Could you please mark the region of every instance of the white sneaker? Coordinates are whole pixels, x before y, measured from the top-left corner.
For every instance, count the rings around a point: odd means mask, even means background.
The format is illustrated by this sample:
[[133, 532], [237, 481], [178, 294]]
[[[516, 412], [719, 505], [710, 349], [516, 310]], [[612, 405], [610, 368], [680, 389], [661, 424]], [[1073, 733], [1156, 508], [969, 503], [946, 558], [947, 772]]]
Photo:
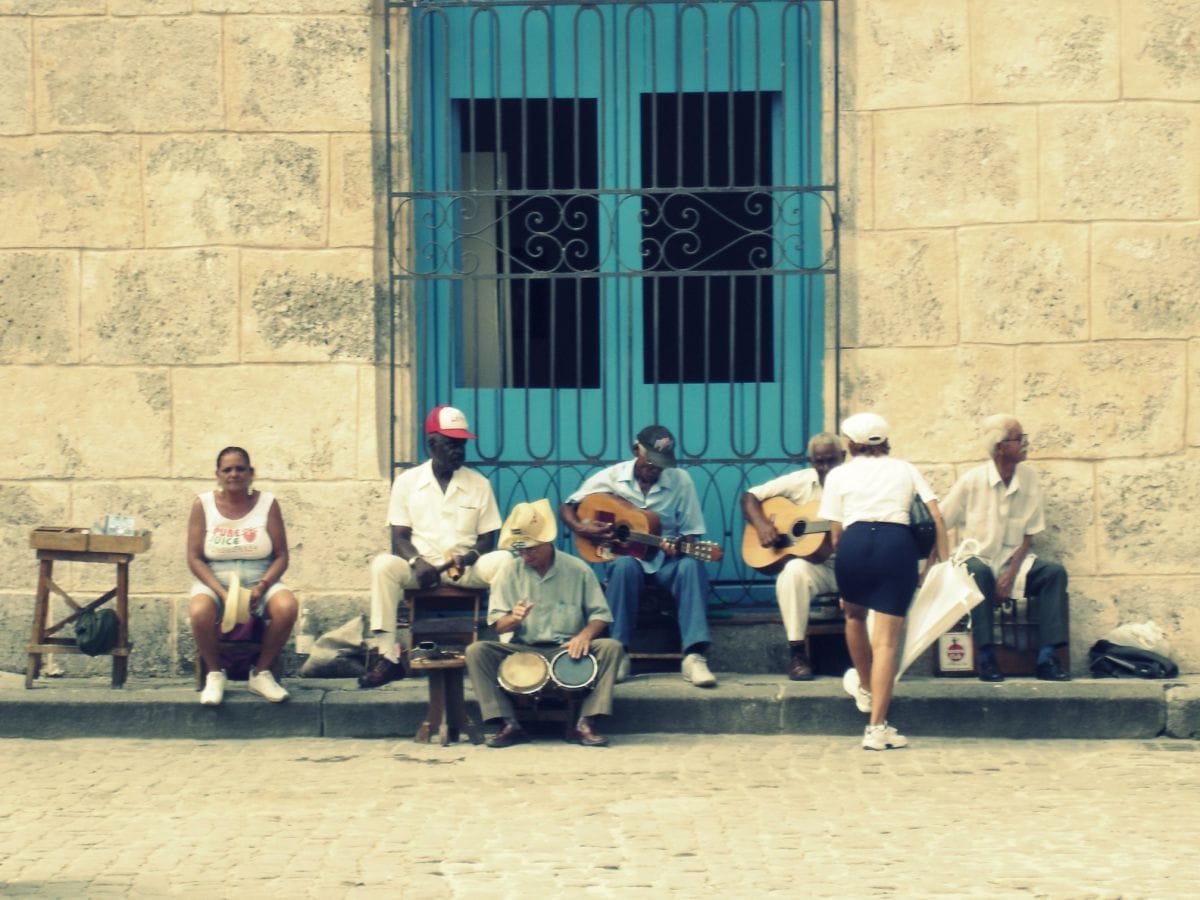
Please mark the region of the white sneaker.
[[713, 687], [717, 685], [717, 680], [709, 668], [705, 656], [697, 653], [689, 653], [683, 659], [681, 669], [683, 679], [698, 687]]
[[868, 725], [865, 729], [862, 744], [862, 749], [880, 751], [885, 750], [903, 748], [909, 743], [906, 737], [898, 733], [895, 728], [885, 722], [879, 725]]
[[201, 693], [200, 700], [201, 705], [210, 706], [216, 706], [221, 704], [227, 681], [227, 676], [223, 670], [207, 672], [205, 685]]
[[631, 661], [628, 653], [623, 653], [617, 667], [616, 682], [619, 683], [627, 681], [631, 676]]
[[858, 710], [865, 714], [869, 714], [871, 710], [872, 700], [870, 692], [862, 688], [860, 676], [855, 668], [851, 667], [845, 673], [843, 677], [843, 686], [846, 692], [855, 700]]
[[258, 671], [252, 669], [248, 681], [248, 689], [272, 702], [278, 703], [288, 699], [289, 695], [285, 689], [278, 684], [270, 670]]

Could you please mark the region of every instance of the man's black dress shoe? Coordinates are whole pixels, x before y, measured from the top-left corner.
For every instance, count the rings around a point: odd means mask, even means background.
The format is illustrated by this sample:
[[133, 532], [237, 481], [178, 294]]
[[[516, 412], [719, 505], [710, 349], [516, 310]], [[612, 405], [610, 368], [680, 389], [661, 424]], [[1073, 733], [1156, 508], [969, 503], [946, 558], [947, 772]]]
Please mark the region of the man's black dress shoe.
[[579, 723], [574, 727], [567, 729], [565, 736], [566, 741], [579, 744], [588, 747], [602, 747], [608, 745], [608, 739], [602, 736], [586, 723]]
[[980, 662], [979, 667], [979, 680], [986, 682], [996, 683], [1005, 681], [1005, 676], [994, 659], [985, 659]]
[[1071, 680], [1071, 675], [1061, 667], [1056, 657], [1052, 657], [1050, 661], [1037, 664], [1036, 669], [1036, 678], [1040, 680], [1065, 682]]
[[397, 680], [403, 679], [406, 675], [407, 671], [403, 663], [392, 662], [381, 655], [372, 669], [358, 678], [358, 684], [360, 688], [375, 688]]
[[506, 723], [500, 731], [486, 739], [486, 745], [490, 748], [505, 748], [516, 744], [529, 742], [530, 738], [526, 732], [519, 727]]

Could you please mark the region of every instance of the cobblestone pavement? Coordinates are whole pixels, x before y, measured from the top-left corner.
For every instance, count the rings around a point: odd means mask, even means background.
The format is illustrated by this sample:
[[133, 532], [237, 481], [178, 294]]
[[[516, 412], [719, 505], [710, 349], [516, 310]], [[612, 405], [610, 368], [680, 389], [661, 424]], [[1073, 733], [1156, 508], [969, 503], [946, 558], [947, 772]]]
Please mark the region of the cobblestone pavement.
[[393, 740], [286, 739], [266, 741], [84, 740], [0, 742], [0, 896], [96, 897], [500, 897], [817, 896], [1196, 897], [1200, 875], [1200, 743], [1176, 740], [1087, 742], [918, 739], [906, 750], [869, 754], [844, 737], [640, 735], [599, 750], [567, 745], [551, 738], [499, 751], [463, 744], [443, 748]]

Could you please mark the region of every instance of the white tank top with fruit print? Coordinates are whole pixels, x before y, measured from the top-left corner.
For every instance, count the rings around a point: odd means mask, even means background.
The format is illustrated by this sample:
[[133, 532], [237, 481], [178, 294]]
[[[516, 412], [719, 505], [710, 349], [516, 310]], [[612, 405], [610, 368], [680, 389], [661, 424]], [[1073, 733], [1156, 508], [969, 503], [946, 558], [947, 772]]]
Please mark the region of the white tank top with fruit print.
[[258, 491], [256, 504], [246, 515], [237, 519], [228, 519], [219, 512], [215, 503], [214, 492], [209, 491], [199, 495], [205, 515], [206, 530], [204, 548], [205, 558], [210, 560], [251, 559], [269, 558], [273, 552], [273, 545], [267, 527], [268, 515], [275, 497], [268, 492]]

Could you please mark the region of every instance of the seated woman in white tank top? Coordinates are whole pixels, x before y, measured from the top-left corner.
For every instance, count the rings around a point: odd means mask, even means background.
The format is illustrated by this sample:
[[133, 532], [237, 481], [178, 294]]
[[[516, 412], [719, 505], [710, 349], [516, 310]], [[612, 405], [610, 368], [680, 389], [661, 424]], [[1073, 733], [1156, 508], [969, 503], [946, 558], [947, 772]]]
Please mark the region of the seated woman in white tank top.
[[259, 656], [250, 674], [248, 689], [276, 703], [287, 699], [289, 693], [276, 682], [270, 670], [291, 633], [297, 614], [297, 600], [281, 580], [289, 561], [286, 531], [280, 507], [271, 494], [252, 488], [254, 473], [248, 453], [240, 447], [226, 447], [218, 454], [216, 472], [218, 488], [195, 497], [189, 518], [187, 548], [188, 566], [196, 579], [190, 590], [189, 617], [198, 652], [209, 669], [201, 700], [202, 705], [218, 705], [222, 700], [227, 678], [219, 657], [220, 624], [225, 612], [231, 577], [236, 573], [241, 589], [248, 590], [251, 614], [267, 622]]

